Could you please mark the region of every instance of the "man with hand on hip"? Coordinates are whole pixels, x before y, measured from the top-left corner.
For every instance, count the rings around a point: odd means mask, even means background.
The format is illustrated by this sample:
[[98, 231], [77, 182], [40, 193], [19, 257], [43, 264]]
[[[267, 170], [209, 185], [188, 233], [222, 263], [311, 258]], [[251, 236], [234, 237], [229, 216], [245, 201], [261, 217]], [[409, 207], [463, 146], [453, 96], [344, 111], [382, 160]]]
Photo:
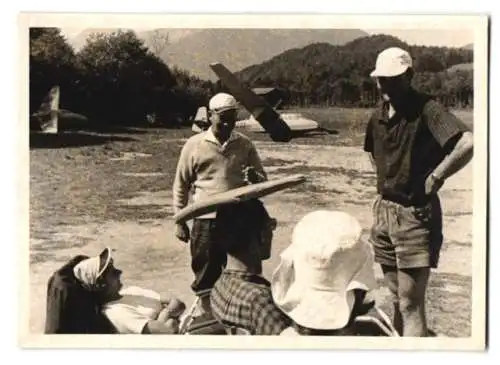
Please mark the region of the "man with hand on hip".
[[[248, 184], [267, 180], [267, 176], [263, 168], [261, 160], [253, 143], [249, 138], [234, 130], [237, 114], [237, 102], [233, 96], [225, 93], [218, 93], [210, 99], [208, 108], [211, 128], [188, 139], [182, 149], [178, 163], [173, 188], [173, 199], [174, 215], [188, 204], [189, 192], [193, 190], [193, 200], [198, 201], [204, 199], [208, 196], [244, 186]], [[200, 294], [212, 288], [226, 265], [227, 259], [226, 252], [217, 241], [217, 231], [225, 227], [216, 227], [215, 212], [194, 219], [191, 233], [186, 223], [179, 224], [176, 228], [176, 235], [178, 239], [184, 242], [190, 241], [191, 259], [191, 265], [195, 278], [191, 286], [196, 295], [200, 296], [203, 312], [210, 312], [210, 298]]]
[[473, 156], [473, 134], [459, 119], [430, 97], [413, 89], [411, 83], [413, 75], [412, 58], [408, 52], [394, 46], [381, 52], [377, 57], [375, 70], [370, 75], [375, 78], [382, 97], [382, 103], [372, 115], [367, 125], [364, 148], [368, 152], [377, 177], [377, 197], [373, 206], [373, 223], [371, 238], [375, 253], [375, 260], [380, 264], [394, 303], [394, 325], [403, 336], [422, 337], [429, 336], [425, 311], [425, 297], [430, 270], [437, 267], [443, 239], [442, 226], [442, 212], [438, 192], [446, 180], [465, 166]]

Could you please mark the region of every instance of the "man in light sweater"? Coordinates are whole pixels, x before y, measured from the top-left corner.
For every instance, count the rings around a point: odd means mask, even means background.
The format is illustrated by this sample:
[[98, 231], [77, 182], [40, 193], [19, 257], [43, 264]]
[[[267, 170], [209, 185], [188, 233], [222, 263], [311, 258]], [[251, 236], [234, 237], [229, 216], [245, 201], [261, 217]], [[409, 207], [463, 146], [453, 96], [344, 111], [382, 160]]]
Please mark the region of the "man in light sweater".
[[[182, 149], [178, 163], [173, 188], [173, 200], [174, 214], [184, 208], [188, 203], [190, 190], [194, 201], [199, 201], [212, 194], [228, 191], [248, 184], [267, 180], [267, 176], [263, 168], [260, 158], [254, 145], [250, 139], [234, 130], [237, 114], [237, 102], [233, 96], [225, 93], [218, 93], [209, 100], [209, 118], [212, 126], [206, 131], [189, 138]], [[195, 277], [191, 287], [195, 294], [200, 296], [203, 311], [210, 312], [210, 301], [208, 296], [201, 296], [200, 293], [212, 288], [226, 265], [227, 259], [226, 253], [217, 242], [218, 231], [225, 227], [217, 227], [215, 223], [215, 212], [195, 219], [190, 233], [186, 223], [176, 225], [176, 235], [179, 240], [187, 243], [190, 239], [191, 265]]]

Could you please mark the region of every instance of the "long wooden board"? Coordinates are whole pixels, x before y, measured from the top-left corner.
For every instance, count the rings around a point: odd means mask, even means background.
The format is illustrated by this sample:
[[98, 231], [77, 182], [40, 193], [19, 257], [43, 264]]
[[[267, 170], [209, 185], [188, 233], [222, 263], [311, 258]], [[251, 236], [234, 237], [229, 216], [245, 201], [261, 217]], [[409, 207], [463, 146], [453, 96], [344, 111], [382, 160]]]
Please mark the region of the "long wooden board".
[[176, 223], [183, 223], [197, 217], [210, 213], [215, 212], [220, 205], [236, 203], [251, 199], [260, 198], [285, 189], [304, 183], [306, 179], [304, 175], [294, 175], [289, 177], [253, 184], [234, 189], [221, 193], [212, 195], [206, 199], [201, 200], [189, 205], [177, 213], [173, 218]]

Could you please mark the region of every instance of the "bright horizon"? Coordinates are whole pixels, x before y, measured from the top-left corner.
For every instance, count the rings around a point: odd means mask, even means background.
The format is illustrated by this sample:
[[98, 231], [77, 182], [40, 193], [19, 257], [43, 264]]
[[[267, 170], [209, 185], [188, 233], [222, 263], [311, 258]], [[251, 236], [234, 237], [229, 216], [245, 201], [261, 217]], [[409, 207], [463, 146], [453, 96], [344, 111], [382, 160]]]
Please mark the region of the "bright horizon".
[[[449, 30], [439, 29], [372, 29], [367, 28], [361, 29], [371, 35], [381, 33], [394, 36], [411, 45], [437, 46], [452, 47], [461, 47], [474, 42], [474, 35], [473, 31], [465, 29], [462, 30], [458, 29]], [[70, 40], [88, 28], [83, 27], [79, 28], [75, 27], [61, 27], [61, 32]], [[155, 28], [130, 28], [136, 31], [143, 31], [152, 30]]]

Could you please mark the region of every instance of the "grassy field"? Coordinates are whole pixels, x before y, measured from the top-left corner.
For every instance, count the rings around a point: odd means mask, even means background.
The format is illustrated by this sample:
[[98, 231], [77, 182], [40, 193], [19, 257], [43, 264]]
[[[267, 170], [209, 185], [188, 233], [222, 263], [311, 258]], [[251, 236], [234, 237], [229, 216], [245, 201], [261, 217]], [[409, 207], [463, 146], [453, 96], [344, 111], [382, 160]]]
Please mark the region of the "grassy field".
[[[171, 188], [179, 151], [185, 141], [192, 133], [189, 128], [179, 130], [157, 129], [113, 130], [97, 132], [73, 132], [53, 138], [49, 136], [31, 136], [30, 165], [30, 331], [37, 333], [43, 332], [46, 286], [49, 275], [74, 254], [93, 255], [107, 245], [116, 249], [116, 264], [124, 270], [123, 282], [174, 294], [189, 303], [193, 300], [189, 287], [192, 277], [187, 246], [174, 238], [171, 202]], [[337, 134], [317, 134], [298, 138], [287, 144], [272, 143], [265, 134], [249, 134], [255, 141], [271, 179], [299, 172], [310, 177], [304, 185], [266, 197], [264, 201], [279, 223], [275, 239], [272, 258], [265, 263], [264, 274], [269, 278], [279, 259], [279, 254], [288, 244], [293, 226], [303, 214], [319, 208], [342, 209], [356, 215], [367, 231], [371, 223], [370, 204], [375, 195], [375, 177], [361, 148], [364, 126], [370, 110], [331, 109], [301, 109], [306, 116], [315, 118], [327, 128], [336, 130]], [[446, 336], [461, 337], [470, 336], [471, 297], [472, 167], [468, 167], [447, 182], [441, 193], [444, 213], [445, 240], [440, 267], [431, 277], [428, 298], [428, 318], [433, 329]], [[390, 312], [385, 288], [381, 284], [376, 296], [382, 306]], [[460, 112], [460, 116], [472, 126], [472, 114]]]

